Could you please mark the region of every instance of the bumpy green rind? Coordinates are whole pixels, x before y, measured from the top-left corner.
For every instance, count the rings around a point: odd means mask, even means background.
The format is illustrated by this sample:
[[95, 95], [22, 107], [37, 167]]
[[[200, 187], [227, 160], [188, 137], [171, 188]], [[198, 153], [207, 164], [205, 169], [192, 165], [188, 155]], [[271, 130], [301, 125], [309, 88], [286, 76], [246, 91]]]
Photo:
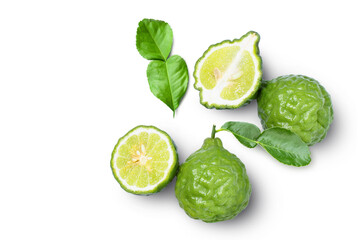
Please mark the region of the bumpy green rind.
[[333, 110], [330, 96], [324, 88], [315, 79], [301, 75], [288, 75], [281, 76], [270, 81], [264, 82], [258, 98], [258, 114], [261, 120], [261, 123], [264, 129], [275, 127], [280, 127], [285, 128], [299, 135], [305, 143], [310, 146], [324, 139], [333, 119]]
[[[127, 192], [138, 195], [150, 195], [156, 193], [160, 191], [166, 186], [170, 183], [177, 173], [179, 165], [177, 151], [174, 143], [170, 136], [165, 132], [154, 126], [150, 126], [140, 125], [127, 132], [123, 137], [120, 138], [115, 146], [111, 156], [110, 166], [114, 177], [123, 189]], [[115, 168], [114, 165], [116, 164], [115, 161], [114, 157], [116, 150], [118, 146], [122, 140], [124, 138], [130, 134], [138, 128], [150, 129], [150, 128], [154, 129], [158, 132], [160, 132], [164, 134], [170, 141], [172, 150], [174, 153], [174, 158], [175, 156], [174, 162], [168, 174], [165, 179], [156, 186], [153, 190], [147, 191], [134, 191], [129, 189], [124, 185], [123, 185], [118, 177], [115, 172]]]
[[[257, 32], [253, 31], [250, 31], [244, 35], [239, 39], [229, 40], [225, 40], [219, 43], [211, 45], [196, 62], [193, 75], [195, 80], [194, 87], [195, 89], [199, 91], [200, 101], [201, 104], [207, 108], [212, 109], [212, 108], [221, 109], [234, 109], [239, 108], [239, 107], [248, 105], [251, 101], [257, 98], [257, 93], [261, 85], [262, 79], [262, 59], [260, 55], [259, 47], [258, 45], [260, 40], [260, 36]], [[212, 48], [216, 47], [225, 43], [232, 43], [239, 42], [250, 34], [255, 34], [258, 36], [257, 40], [254, 45], [253, 53], [259, 63], [258, 68], [254, 70], [260, 72], [259, 77], [256, 81], [257, 81], [257, 83], [254, 89], [253, 94], [246, 98], [241, 102], [239, 104], [233, 105], [211, 104], [205, 101], [203, 101], [202, 88], [200, 87], [196, 87], [197, 82], [201, 80], [197, 78], [196, 74], [199, 62], [203, 60], [212, 49]]]
[[251, 193], [251, 187], [244, 164], [233, 154], [224, 149], [219, 138], [207, 138], [204, 142], [203, 146], [189, 157], [181, 166], [178, 174], [175, 189], [175, 193], [180, 205], [191, 218], [200, 219], [205, 222], [214, 222], [228, 220], [233, 218], [239, 214], [248, 204]]

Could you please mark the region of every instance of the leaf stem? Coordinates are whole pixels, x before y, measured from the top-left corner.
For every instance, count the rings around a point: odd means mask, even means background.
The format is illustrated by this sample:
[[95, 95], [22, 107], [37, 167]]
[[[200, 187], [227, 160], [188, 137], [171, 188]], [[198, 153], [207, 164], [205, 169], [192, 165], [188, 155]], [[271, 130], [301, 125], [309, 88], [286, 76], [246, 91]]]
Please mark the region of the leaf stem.
[[216, 125], [213, 125], [212, 129], [211, 138], [214, 139], [215, 137], [216, 129]]

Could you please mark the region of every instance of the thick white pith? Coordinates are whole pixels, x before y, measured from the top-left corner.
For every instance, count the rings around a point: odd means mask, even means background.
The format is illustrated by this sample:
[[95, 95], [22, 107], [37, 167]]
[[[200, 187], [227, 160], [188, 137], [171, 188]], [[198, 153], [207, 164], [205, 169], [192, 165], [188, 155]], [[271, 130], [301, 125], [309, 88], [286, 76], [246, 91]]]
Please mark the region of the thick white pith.
[[[198, 63], [195, 73], [195, 77], [197, 80], [195, 86], [197, 89], [201, 89], [202, 98], [202, 102], [211, 105], [222, 105], [235, 106], [243, 102], [250, 97], [253, 93], [258, 83], [261, 72], [257, 70], [260, 69], [260, 61], [255, 55], [254, 50], [256, 46], [254, 46], [258, 40], [259, 36], [255, 33], [251, 33], [240, 41], [234, 42], [227, 42], [211, 48], [206, 54]], [[200, 80], [200, 74], [202, 66], [207, 58], [210, 55], [217, 50], [229, 46], [239, 46], [240, 49], [236, 56], [234, 60], [230, 65], [225, 72], [223, 72], [217, 82], [216, 86], [212, 89], [206, 89], [202, 84]], [[245, 50], [249, 52], [251, 56], [254, 63], [255, 71], [254, 79], [253, 83], [251, 87], [241, 98], [234, 100], [228, 100], [221, 98], [220, 94], [223, 89], [229, 84], [229, 80], [239, 77], [238, 66], [241, 59], [242, 54]]]
[[[149, 128], [141, 127], [136, 129], [122, 139], [121, 139], [116, 148], [111, 163], [113, 169], [115, 174], [123, 186], [125, 186], [128, 190], [135, 191], [139, 191], [144, 192], [154, 190], [157, 186], [168, 178], [170, 173], [170, 170], [174, 167], [176, 159], [175, 153], [171, 146], [172, 146], [172, 143], [170, 139], [164, 134], [152, 128]], [[138, 135], [142, 132], [146, 132], [150, 135], [152, 133], [158, 134], [162, 140], [166, 142], [168, 152], [169, 152], [168, 166], [166, 170], [164, 171], [164, 175], [157, 183], [153, 185], [149, 185], [143, 188], [140, 188], [136, 186], [130, 186], [126, 181], [126, 180], [121, 178], [120, 173], [119, 175], [120, 170], [117, 166], [116, 162], [119, 157], [119, 153], [118, 149], [124, 144], [125, 144], [129, 137], [133, 136], [134, 135]], [[144, 158], [141, 159], [139, 158], [140, 162], [142, 159], [144, 162]], [[139, 156], [143, 154], [139, 152]], [[152, 160], [150, 159], [145, 159], [148, 160]]]

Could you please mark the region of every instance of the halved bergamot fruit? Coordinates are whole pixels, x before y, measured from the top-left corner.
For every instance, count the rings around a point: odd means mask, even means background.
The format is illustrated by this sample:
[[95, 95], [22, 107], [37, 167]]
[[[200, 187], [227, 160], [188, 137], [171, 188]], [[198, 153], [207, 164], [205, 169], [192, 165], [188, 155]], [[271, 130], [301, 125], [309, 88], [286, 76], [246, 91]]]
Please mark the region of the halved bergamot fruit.
[[228, 108], [237, 108], [249, 102], [255, 98], [257, 90], [259, 89], [262, 77], [262, 62], [259, 53], [258, 45], [260, 37], [256, 32], [250, 31], [239, 39], [231, 40], [226, 40], [220, 43], [212, 45], [206, 50], [201, 58], [196, 62], [194, 74], [195, 82], [194, 87], [200, 91], [200, 101], [205, 107], [221, 109]]
[[178, 159], [175, 147], [169, 135], [163, 131], [153, 126], [137, 126], [122, 137], [120, 138], [113, 151], [111, 161], [111, 167], [114, 176], [124, 190], [131, 193], [144, 195], [148, 195], [159, 191], [167, 185], [173, 178], [177, 172], [178, 164]]

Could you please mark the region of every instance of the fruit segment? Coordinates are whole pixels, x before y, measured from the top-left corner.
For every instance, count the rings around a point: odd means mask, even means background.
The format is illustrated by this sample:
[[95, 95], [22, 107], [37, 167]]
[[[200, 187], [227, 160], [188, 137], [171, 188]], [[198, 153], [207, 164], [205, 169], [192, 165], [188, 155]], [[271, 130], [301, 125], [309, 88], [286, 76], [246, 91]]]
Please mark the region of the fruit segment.
[[240, 39], [236, 39], [232, 41], [227, 40], [217, 44], [210, 46], [200, 59], [196, 63], [194, 72], [195, 82], [194, 87], [200, 91], [200, 101], [206, 108], [237, 108], [247, 103], [254, 98], [260, 85], [262, 76], [261, 61], [258, 49], [259, 35], [255, 32], [249, 32]]
[[169, 158], [169, 154], [167, 148], [166, 142], [160, 139], [159, 135], [153, 133], [149, 137], [149, 134], [145, 132], [142, 132], [138, 135], [133, 135], [119, 148], [123, 150], [124, 155], [129, 156], [125, 158], [120, 155], [117, 160], [117, 165], [121, 171], [122, 168], [131, 168], [132, 172], [125, 171], [129, 175], [122, 176], [129, 185], [137, 185], [140, 187], [144, 187], [148, 185], [149, 173], [153, 171], [153, 169], [162, 170], [162, 172], [157, 173], [156, 176], [157, 176], [156, 180], [159, 180], [163, 177], [164, 173], [163, 171], [167, 168], [167, 159]]
[[166, 133], [152, 126], [140, 126], [135, 128], [120, 139], [114, 150], [111, 162], [111, 166], [115, 177], [123, 188], [127, 191], [137, 194], [149, 194], [158, 191], [166, 185], [174, 176], [178, 165], [177, 155], [171, 139]]

